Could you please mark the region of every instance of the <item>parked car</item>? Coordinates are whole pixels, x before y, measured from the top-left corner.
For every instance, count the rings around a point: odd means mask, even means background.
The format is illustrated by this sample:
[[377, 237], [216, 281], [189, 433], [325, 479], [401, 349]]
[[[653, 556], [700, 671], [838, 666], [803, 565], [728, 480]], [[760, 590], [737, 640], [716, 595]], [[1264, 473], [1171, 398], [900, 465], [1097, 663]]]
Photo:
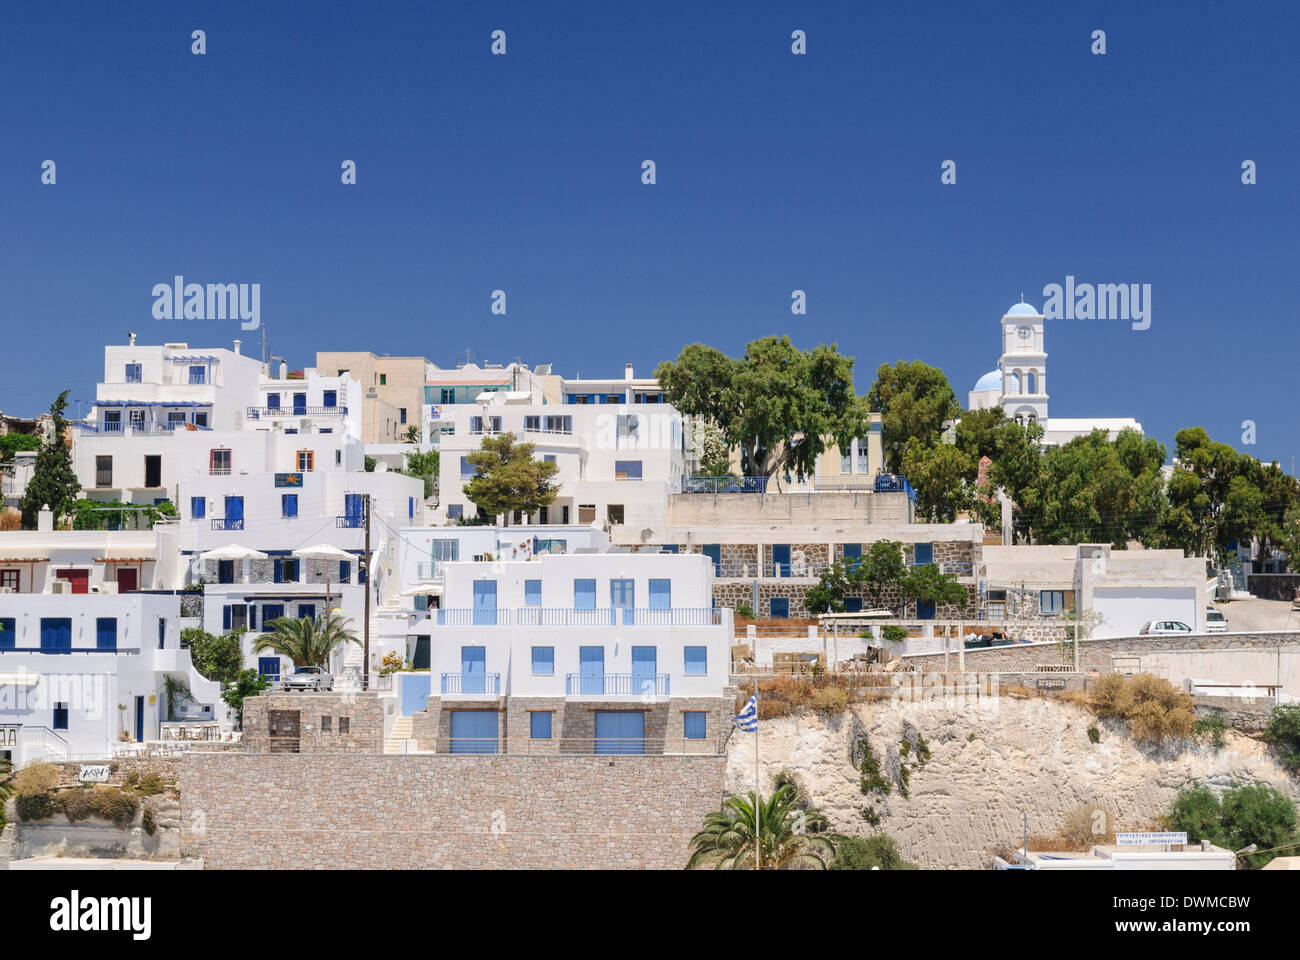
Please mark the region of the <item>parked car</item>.
[[1173, 620], [1164, 620], [1160, 621], [1149, 621], [1143, 624], [1138, 635], [1179, 635], [1192, 633], [1192, 629], [1185, 622]]
[[1229, 620], [1223, 612], [1213, 607], [1208, 607], [1206, 613], [1206, 633], [1224, 633], [1228, 632], [1228, 628]]
[[292, 673], [284, 676], [283, 687], [288, 690], [333, 690], [333, 676], [322, 668], [314, 666], [297, 666]]

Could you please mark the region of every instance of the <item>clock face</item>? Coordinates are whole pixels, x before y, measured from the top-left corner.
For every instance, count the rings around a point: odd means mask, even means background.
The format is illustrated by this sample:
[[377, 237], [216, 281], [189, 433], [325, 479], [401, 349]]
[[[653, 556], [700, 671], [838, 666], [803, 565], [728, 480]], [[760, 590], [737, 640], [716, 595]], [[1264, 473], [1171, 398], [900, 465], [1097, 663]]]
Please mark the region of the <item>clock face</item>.
[[1019, 326], [1016, 331], [1017, 336], [1023, 341], [1029, 340], [1031, 338], [1033, 331], [1029, 326]]

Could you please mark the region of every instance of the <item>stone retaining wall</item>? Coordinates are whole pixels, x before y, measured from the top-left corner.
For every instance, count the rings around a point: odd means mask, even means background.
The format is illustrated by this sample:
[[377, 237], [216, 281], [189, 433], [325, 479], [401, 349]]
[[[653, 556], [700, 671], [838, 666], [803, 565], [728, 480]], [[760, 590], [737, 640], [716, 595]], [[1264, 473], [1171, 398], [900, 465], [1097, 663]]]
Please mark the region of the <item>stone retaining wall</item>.
[[[180, 776], [179, 757], [119, 757], [107, 762], [109, 770], [108, 784], [121, 787], [133, 773], [139, 779], [150, 773], [157, 775], [164, 784], [174, 783]], [[99, 765], [93, 762], [88, 763], [68, 761], [50, 764], [58, 770], [59, 776], [57, 788], [78, 786], [80, 769], [84, 765]]]
[[433, 868], [582, 869], [632, 868], [681, 869], [687, 860], [689, 839], [723, 800], [723, 757], [540, 757], [245, 753], [238, 755], [192, 754], [182, 758], [182, 854], [203, 857], [208, 868], [421, 869]]

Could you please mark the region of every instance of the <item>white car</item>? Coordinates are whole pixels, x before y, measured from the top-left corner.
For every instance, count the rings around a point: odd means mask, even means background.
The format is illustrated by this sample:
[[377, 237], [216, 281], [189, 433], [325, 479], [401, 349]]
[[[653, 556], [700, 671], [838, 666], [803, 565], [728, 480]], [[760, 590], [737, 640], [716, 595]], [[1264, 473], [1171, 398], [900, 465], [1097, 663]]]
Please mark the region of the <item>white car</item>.
[[333, 677], [322, 668], [314, 666], [297, 666], [293, 673], [284, 677], [282, 685], [285, 690], [333, 690]]
[[1138, 635], [1184, 635], [1192, 633], [1192, 629], [1182, 621], [1172, 620], [1164, 620], [1160, 621], [1149, 621], [1143, 624]]
[[1211, 607], [1206, 610], [1206, 633], [1227, 633], [1229, 621], [1225, 614], [1219, 610]]

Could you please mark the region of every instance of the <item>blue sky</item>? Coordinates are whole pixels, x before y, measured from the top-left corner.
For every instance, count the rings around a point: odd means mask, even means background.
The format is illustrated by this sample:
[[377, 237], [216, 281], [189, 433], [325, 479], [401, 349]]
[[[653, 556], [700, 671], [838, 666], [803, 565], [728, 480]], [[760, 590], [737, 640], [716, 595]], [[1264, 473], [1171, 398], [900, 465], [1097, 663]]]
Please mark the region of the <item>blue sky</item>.
[[[1055, 416], [1134, 416], [1163, 443], [1188, 424], [1289, 469], [1300, 444], [1294, 399], [1300, 126], [1296, 118], [1296, 4], [1158, 3], [317, 3], [51, 3], [8, 7], [0, 18], [0, 251], [5, 337], [0, 357], [0, 410], [39, 413], [60, 388], [91, 399], [106, 342], [171, 340], [260, 351], [260, 341], [230, 321], [154, 321], [151, 287], [180, 273], [193, 282], [260, 282], [269, 351], [308, 366], [319, 348], [423, 355], [446, 366], [467, 349], [483, 361], [553, 362], [562, 374], [616, 375], [628, 361], [642, 373], [696, 339], [735, 353], [754, 337], [787, 332], [801, 347], [832, 341], [857, 358], [857, 388], [866, 393], [878, 363], [918, 358], [944, 369], [961, 398], [999, 356], [998, 318], [1022, 293], [1039, 305], [1048, 282], [1151, 283], [1152, 327], [1140, 332], [1121, 320], [1048, 322], [1048, 383]], [[807, 291], [808, 316], [790, 315], [791, 290]], [[506, 30], [508, 55], [490, 56], [490, 33]], [[808, 55], [790, 54], [793, 29], [807, 31]], [[507, 316], [490, 314], [492, 290], [507, 291]], [[189, 53], [193, 29], [207, 31], [207, 55]], [[1107, 55], [1090, 54], [1091, 31], [1107, 31]], [[940, 184], [940, 163], [957, 161], [957, 185]], [[340, 184], [342, 161], [357, 162], [358, 185]], [[55, 159], [57, 185], [40, 184], [40, 164]], [[1241, 445], [1241, 421], [1257, 423], [1257, 445]], [[1258, 163], [1258, 185], [1240, 183], [1245, 159]], [[657, 184], [640, 183], [644, 159], [657, 162]]]

